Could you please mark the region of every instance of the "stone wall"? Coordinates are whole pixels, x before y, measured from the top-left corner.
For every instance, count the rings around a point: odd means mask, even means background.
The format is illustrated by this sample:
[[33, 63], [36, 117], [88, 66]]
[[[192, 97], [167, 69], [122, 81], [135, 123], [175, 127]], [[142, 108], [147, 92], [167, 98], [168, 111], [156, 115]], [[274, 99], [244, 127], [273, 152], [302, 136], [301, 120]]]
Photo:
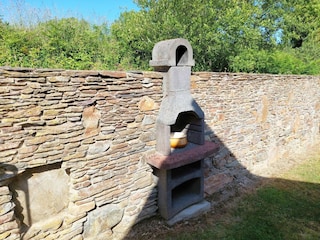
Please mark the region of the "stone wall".
[[[119, 72], [15, 69], [4, 68], [0, 69], [0, 113], [1, 117], [0, 130], [1, 185], [0, 192], [1, 215], [0, 238], [19, 239], [20, 235], [24, 235], [24, 239], [83, 239], [107, 239], [113, 235], [123, 235], [136, 221], [155, 214], [156, 210], [156, 190], [152, 170], [144, 160], [144, 152], [154, 148], [154, 124], [159, 103], [161, 99], [161, 76], [156, 73], [139, 74]], [[14, 204], [18, 206], [18, 213], [13, 214]], [[39, 207], [45, 214], [39, 215]], [[43, 166], [52, 166], [46, 170]], [[52, 177], [48, 177], [48, 171]], [[68, 190], [66, 195], [66, 185]]]
[[[157, 211], [157, 180], [152, 173], [152, 169], [146, 162], [146, 157], [155, 152], [155, 123], [162, 97], [162, 77], [160, 73], [150, 72], [76, 71], [41, 69], [8, 68], [2, 67], [0, 73], [0, 239], [98, 239], [120, 239], [130, 231], [131, 226], [142, 219], [155, 215]], [[217, 192], [229, 185], [244, 184], [249, 181], [251, 176], [259, 174], [283, 159], [306, 152], [319, 141], [320, 131], [320, 78], [308, 76], [208, 73], [198, 73], [191, 75], [192, 95], [206, 114], [206, 139], [219, 143], [221, 151], [205, 160], [205, 192], [209, 195]]]
[[192, 77], [193, 96], [205, 111], [206, 116], [207, 132], [207, 139], [218, 142], [221, 150], [211, 159], [207, 159], [206, 193], [211, 194], [220, 190], [228, 183], [232, 183], [239, 187], [250, 184], [255, 177], [268, 177], [274, 171], [280, 169], [298, 156], [310, 155], [310, 150], [319, 145], [320, 135], [320, 76], [252, 74], [219, 73], [195, 73]]

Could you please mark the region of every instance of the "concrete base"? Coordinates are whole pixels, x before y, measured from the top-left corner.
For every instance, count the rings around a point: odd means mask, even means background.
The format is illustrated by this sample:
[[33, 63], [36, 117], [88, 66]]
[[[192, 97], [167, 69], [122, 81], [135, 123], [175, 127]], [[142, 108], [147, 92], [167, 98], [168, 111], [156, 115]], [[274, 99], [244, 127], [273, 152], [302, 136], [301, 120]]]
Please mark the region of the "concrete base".
[[191, 206], [183, 210], [176, 215], [172, 218], [167, 221], [168, 226], [172, 226], [177, 223], [181, 221], [190, 219], [191, 218], [195, 217], [204, 213], [210, 210], [211, 206], [211, 205], [208, 201], [204, 200]]

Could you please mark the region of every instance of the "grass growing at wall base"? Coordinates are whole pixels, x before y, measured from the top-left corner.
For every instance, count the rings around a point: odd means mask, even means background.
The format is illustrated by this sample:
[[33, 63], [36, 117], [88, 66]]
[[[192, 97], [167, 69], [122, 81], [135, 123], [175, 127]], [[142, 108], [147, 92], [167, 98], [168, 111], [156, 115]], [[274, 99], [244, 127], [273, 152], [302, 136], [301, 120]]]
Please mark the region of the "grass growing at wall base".
[[257, 239], [261, 240], [292, 239], [320, 239], [320, 155], [296, 167], [278, 178], [271, 180], [261, 187], [255, 192], [242, 198], [240, 202], [236, 204], [225, 213], [218, 222], [210, 224], [205, 228], [192, 233], [178, 234], [181, 236], [171, 236], [167, 239], [213, 239], [244, 240]]

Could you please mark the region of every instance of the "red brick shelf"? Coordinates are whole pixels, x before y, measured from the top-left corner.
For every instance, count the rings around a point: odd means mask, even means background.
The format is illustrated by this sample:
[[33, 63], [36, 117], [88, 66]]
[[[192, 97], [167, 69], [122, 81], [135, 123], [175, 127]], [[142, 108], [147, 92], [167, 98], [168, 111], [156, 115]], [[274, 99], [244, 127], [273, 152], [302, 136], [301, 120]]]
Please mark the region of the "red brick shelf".
[[205, 158], [209, 156], [218, 151], [219, 147], [216, 143], [206, 141], [204, 145], [189, 144], [185, 148], [174, 150], [171, 155], [167, 156], [158, 153], [151, 155], [147, 158], [147, 162], [151, 165], [159, 169], [171, 169], [186, 165], [200, 160]]

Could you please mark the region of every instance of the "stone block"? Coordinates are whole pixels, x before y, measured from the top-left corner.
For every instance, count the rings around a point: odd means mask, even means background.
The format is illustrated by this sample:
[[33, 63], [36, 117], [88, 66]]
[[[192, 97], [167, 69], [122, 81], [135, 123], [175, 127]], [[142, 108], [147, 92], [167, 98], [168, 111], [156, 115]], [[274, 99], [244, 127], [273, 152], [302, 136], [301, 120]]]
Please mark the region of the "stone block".
[[[48, 219], [48, 216], [53, 217], [59, 214], [68, 206], [69, 200], [69, 190], [68, 181], [69, 177], [63, 169], [59, 168], [59, 164], [54, 165], [48, 165], [44, 167], [35, 168], [31, 168], [19, 175], [10, 185], [11, 189], [17, 193], [19, 204], [22, 210], [21, 214], [24, 215], [23, 222], [29, 226], [32, 224], [40, 224]], [[54, 226], [61, 225], [62, 220], [58, 224], [54, 219]]]
[[[83, 204], [79, 204], [78, 206], [77, 202], [74, 210], [75, 213], [76, 211], [79, 215], [79, 213], [83, 213], [88, 212], [92, 210], [96, 207], [96, 205], [94, 201], [90, 201], [90, 202]], [[70, 206], [69, 209], [70, 211]]]
[[9, 202], [2, 204], [0, 207], [0, 215], [3, 215], [11, 211], [11, 209], [12, 211], [15, 205], [14, 206], [13, 202]]
[[204, 200], [200, 202], [193, 205], [183, 210], [176, 215], [172, 218], [167, 221], [168, 226], [172, 226], [177, 223], [183, 221], [196, 217], [207, 212], [211, 209], [211, 205], [208, 201]]
[[54, 217], [47, 220], [41, 223], [41, 230], [44, 231], [56, 230], [61, 227], [61, 226], [63, 222], [63, 217], [59, 216], [58, 217]]
[[58, 135], [63, 133], [70, 132], [73, 127], [74, 127], [74, 124], [68, 122], [63, 124], [54, 126], [48, 126], [44, 127], [36, 133], [36, 137], [39, 137], [49, 135]]
[[99, 124], [99, 119], [100, 121], [101, 116], [100, 112], [93, 106], [92, 106], [85, 108], [82, 115], [83, 125], [86, 129], [87, 134], [88, 133], [97, 129]]
[[25, 145], [28, 146], [33, 145], [37, 145], [48, 141], [52, 141], [54, 138], [51, 136], [38, 136], [40, 137], [36, 137], [30, 138], [30, 137], [25, 140]]
[[60, 83], [58, 82], [62, 83], [65, 83], [69, 81], [70, 77], [66, 76], [54, 76], [52, 77], [47, 77], [47, 81], [51, 83]]
[[222, 173], [218, 174], [216, 174], [209, 177], [205, 178], [204, 183], [204, 192], [208, 195], [210, 195], [220, 190], [228, 184], [232, 182], [233, 180], [234, 179], [230, 176], [226, 174]]
[[13, 112], [9, 112], [8, 115], [9, 117], [16, 118], [30, 117], [35, 116], [40, 116], [42, 112], [42, 110], [40, 106], [34, 106], [27, 109]]
[[8, 187], [6, 186], [0, 186], [0, 196], [3, 196], [10, 195], [10, 192]]
[[99, 71], [99, 73], [102, 77], [119, 78], [126, 78], [127, 75], [126, 72], [120, 71]]
[[0, 151], [8, 150], [10, 149], [14, 149], [18, 147], [22, 142], [21, 140], [19, 141], [11, 141], [4, 144], [0, 144]]
[[18, 229], [18, 223], [15, 221], [9, 221], [11, 222], [6, 222], [2, 224], [0, 224], [0, 233], [7, 232], [5, 231], [10, 231], [16, 229]]
[[8, 156], [15, 155], [17, 152], [17, 150], [15, 149], [11, 150], [4, 150], [0, 152], [0, 158], [3, 158]]
[[110, 141], [97, 141], [99, 142], [95, 142], [95, 143], [90, 145], [88, 150], [88, 154], [92, 155], [100, 153], [107, 151], [110, 147], [111, 143]]
[[8, 191], [8, 194], [0, 194], [0, 205], [7, 203], [11, 201], [12, 197], [9, 193]]
[[[11, 232], [10, 231], [6, 231], [1, 233], [0, 234], [0, 239], [7, 239], [7, 236], [8, 238], [11, 234]], [[15, 238], [18, 239], [18, 238], [19, 237]]]
[[88, 214], [88, 218], [86, 222], [84, 224], [84, 234], [83, 234], [86, 239], [92, 237], [94, 237], [105, 231], [109, 229], [110, 230], [119, 223], [122, 219], [125, 210], [118, 205], [116, 204], [107, 204], [106, 206], [100, 207], [89, 213]]
[[140, 111], [144, 112], [153, 110], [157, 108], [158, 108], [158, 106], [155, 102], [154, 100], [147, 96], [143, 96], [139, 102], [138, 106], [140, 110]]

